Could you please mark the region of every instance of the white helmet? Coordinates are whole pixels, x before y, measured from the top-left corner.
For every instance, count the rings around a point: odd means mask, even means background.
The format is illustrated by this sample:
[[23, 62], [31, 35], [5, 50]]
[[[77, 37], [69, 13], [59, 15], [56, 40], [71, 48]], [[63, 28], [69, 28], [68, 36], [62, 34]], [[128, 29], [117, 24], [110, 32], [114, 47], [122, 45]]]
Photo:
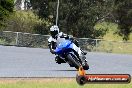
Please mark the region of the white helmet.
[[50, 33], [53, 38], [55, 38], [58, 33], [59, 33], [59, 29], [58, 26], [55, 25], [50, 28]]

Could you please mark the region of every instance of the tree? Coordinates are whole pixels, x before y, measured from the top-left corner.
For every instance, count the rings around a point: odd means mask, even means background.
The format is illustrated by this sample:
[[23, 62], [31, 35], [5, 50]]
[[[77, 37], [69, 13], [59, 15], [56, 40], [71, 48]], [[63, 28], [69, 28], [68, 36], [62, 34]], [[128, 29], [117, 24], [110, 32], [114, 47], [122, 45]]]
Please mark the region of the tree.
[[48, 0], [30, 0], [31, 5], [32, 7], [35, 11], [35, 13], [37, 13], [40, 18], [46, 18], [44, 19], [48, 18], [49, 13], [48, 6], [48, 2], [49, 4]]
[[15, 0], [14, 7], [16, 10], [21, 10], [21, 4], [22, 0]]
[[10, 14], [11, 13], [13, 12], [14, 4], [14, 0], [0, 0], [0, 30], [4, 25], [5, 27], [5, 23], [4, 22]]
[[[113, 0], [60, 0], [59, 16], [59, 20], [58, 25], [60, 28], [60, 30], [67, 33], [77, 37], [89, 37], [94, 38], [99, 36], [102, 35], [100, 30], [95, 30], [94, 27], [95, 26], [97, 22], [104, 20], [105, 18], [109, 16], [109, 15], [112, 11], [113, 5]], [[56, 12], [57, 0], [47, 0], [49, 1], [43, 0], [39, 0], [41, 1], [35, 0], [31, 0], [31, 5], [32, 5], [34, 10], [37, 12], [40, 17], [41, 18], [50, 20], [53, 23], [51, 24], [55, 24]]]
[[[113, 2], [110, 0], [65, 0], [67, 1], [63, 0], [60, 0], [59, 17], [59, 25], [61, 30], [68, 33], [69, 34], [71, 34], [77, 37], [89, 37], [94, 38], [100, 36], [98, 32], [101, 32], [99, 31], [94, 29], [94, 27], [96, 24], [98, 22], [105, 19], [112, 11]], [[53, 9], [49, 12], [52, 12], [52, 14], [54, 18], [54, 23], [55, 21], [56, 12], [55, 14], [56, 9], [56, 5], [53, 5], [57, 2], [51, 2], [51, 5], [48, 5], [50, 6], [48, 7]]]
[[132, 0], [115, 0], [116, 10], [116, 12], [115, 16], [118, 24], [119, 32], [118, 30], [119, 35], [123, 36], [124, 41], [125, 40], [128, 40], [129, 38], [129, 34], [132, 33], [132, 28], [131, 30], [132, 26]]

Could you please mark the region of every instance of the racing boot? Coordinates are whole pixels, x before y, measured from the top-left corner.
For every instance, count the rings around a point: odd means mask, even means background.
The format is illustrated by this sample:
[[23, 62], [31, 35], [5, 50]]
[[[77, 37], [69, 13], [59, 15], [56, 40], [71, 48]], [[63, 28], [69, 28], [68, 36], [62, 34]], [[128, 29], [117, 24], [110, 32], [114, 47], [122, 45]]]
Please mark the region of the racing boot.
[[89, 68], [89, 66], [86, 59], [85, 55], [81, 55], [83, 56], [79, 56], [81, 60], [82, 64], [84, 70], [88, 70]]
[[55, 58], [56, 63], [61, 64], [62, 63], [66, 63], [61, 57], [57, 56]]

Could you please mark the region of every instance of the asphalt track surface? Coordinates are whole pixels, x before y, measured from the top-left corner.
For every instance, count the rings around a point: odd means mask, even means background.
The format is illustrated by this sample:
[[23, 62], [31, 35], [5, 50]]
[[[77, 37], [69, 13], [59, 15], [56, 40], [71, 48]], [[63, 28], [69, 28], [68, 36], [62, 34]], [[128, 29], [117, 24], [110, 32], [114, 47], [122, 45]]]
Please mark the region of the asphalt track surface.
[[[77, 73], [76, 69], [72, 67], [70, 67], [67, 63], [59, 64], [55, 63], [54, 58], [55, 56], [51, 54], [50, 53], [48, 49], [34, 48], [19, 47], [11, 46], [0, 46], [0, 77], [75, 77]], [[88, 63], [89, 63], [90, 67], [90, 68], [87, 72], [87, 73], [92, 74], [128, 74], [132, 75], [132, 55], [114, 54], [90, 52], [86, 55]]]

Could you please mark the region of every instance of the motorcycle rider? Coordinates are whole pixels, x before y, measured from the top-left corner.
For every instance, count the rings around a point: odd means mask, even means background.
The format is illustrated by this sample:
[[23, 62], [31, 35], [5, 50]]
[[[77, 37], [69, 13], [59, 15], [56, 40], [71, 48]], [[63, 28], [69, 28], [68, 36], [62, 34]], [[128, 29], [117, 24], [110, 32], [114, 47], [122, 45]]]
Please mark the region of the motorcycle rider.
[[[79, 45], [77, 40], [73, 39], [74, 38], [67, 36], [69, 35], [62, 33], [64, 32], [59, 32], [59, 30], [58, 26], [55, 25], [50, 28], [50, 33], [51, 35], [48, 40], [48, 45], [51, 53], [54, 54], [55, 54], [54, 49], [55, 51], [57, 42], [61, 42], [58, 40], [63, 39], [68, 39], [72, 41], [78, 48], [77, 50], [80, 58], [81, 58], [81, 59], [83, 63], [83, 60], [87, 57], [83, 56], [87, 54], [87, 53], [80, 49]], [[58, 64], [63, 63], [63, 59], [61, 62], [61, 57], [57, 56], [56, 55], [55, 60], [59, 62], [56, 63], [60, 63]]]

